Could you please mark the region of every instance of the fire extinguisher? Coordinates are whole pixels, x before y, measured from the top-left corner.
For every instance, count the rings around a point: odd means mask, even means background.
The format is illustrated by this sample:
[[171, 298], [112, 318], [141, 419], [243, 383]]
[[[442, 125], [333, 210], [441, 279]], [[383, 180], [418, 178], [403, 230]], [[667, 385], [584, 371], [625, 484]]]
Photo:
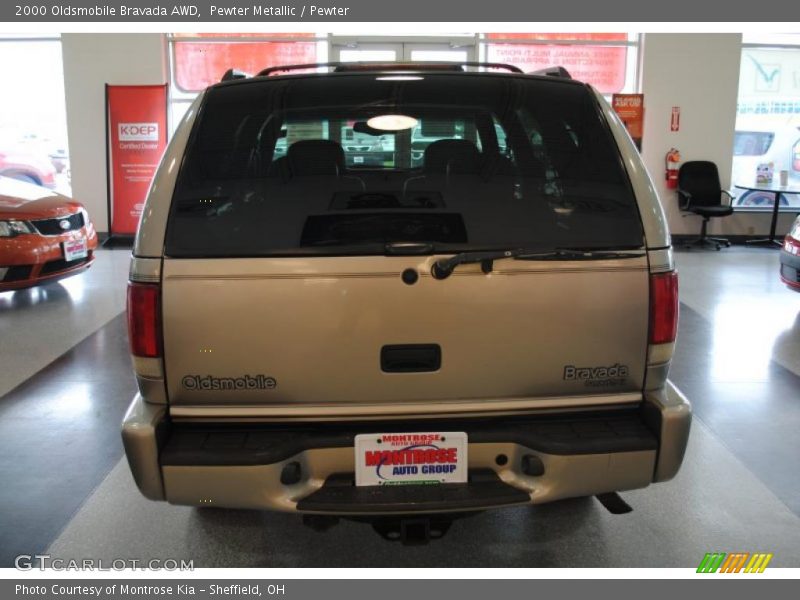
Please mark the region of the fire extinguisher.
[[675, 148], [671, 148], [666, 154], [665, 160], [666, 164], [666, 171], [665, 176], [667, 188], [673, 190], [677, 189], [678, 183], [678, 170], [680, 166], [680, 152]]

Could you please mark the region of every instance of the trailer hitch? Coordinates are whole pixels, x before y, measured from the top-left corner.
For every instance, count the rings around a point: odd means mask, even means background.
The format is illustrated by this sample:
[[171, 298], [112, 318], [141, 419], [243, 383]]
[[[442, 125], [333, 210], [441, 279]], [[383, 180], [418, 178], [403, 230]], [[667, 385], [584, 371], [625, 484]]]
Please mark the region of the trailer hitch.
[[382, 517], [372, 521], [372, 527], [380, 536], [389, 541], [398, 541], [407, 546], [424, 545], [433, 540], [442, 538], [446, 534], [453, 522], [451, 517], [416, 517], [400, 518]]
[[457, 519], [478, 515], [481, 511], [467, 511], [456, 513], [428, 514], [397, 516], [386, 515], [380, 516], [343, 516], [308, 514], [304, 514], [302, 521], [304, 525], [320, 533], [328, 531], [334, 527], [343, 519], [350, 521], [370, 524], [375, 532], [387, 541], [398, 542], [408, 546], [424, 545], [433, 540], [441, 539], [449, 530], [452, 524]]

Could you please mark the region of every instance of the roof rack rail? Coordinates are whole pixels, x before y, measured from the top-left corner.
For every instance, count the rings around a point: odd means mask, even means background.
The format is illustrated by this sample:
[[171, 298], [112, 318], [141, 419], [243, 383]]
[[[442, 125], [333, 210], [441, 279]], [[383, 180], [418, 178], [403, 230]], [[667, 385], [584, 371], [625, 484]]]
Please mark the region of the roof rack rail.
[[237, 69], [229, 68], [223, 75], [220, 81], [223, 82], [241, 79], [246, 79], [252, 76], [248, 73]]
[[572, 79], [571, 75], [564, 67], [560, 66], [553, 66], [526, 73], [530, 75], [544, 76], [557, 77], [567, 79]]
[[431, 62], [419, 61], [417, 62], [331, 62], [276, 66], [267, 68], [260, 71], [257, 76], [267, 76], [277, 73], [331, 67], [334, 72], [385, 71], [446, 71], [463, 72], [465, 67], [479, 67], [505, 70], [515, 73], [524, 73], [517, 66], [501, 63], [468, 61], [446, 62]]

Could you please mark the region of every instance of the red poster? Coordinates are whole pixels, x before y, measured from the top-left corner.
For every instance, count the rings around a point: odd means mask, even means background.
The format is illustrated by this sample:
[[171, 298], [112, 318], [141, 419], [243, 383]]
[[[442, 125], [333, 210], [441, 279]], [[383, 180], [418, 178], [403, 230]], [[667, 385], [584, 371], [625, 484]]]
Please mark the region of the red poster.
[[109, 235], [135, 235], [149, 187], [167, 143], [167, 85], [128, 86], [106, 85], [106, 94], [109, 194]]
[[182, 41], [175, 43], [175, 79], [177, 87], [184, 91], [193, 92], [203, 90], [208, 86], [218, 82], [223, 74], [233, 65], [237, 69], [254, 74], [270, 66], [313, 63], [317, 61], [317, 42], [260, 42], [214, 43], [190, 42]]
[[614, 94], [612, 97], [612, 105], [615, 111], [623, 122], [637, 147], [641, 151], [642, 138], [643, 134], [644, 104], [644, 98], [643, 94]]
[[625, 86], [627, 54], [626, 45], [610, 46], [583, 44], [515, 44], [503, 43], [499, 40], [564, 41], [571, 40], [615, 42], [626, 42], [629, 34], [623, 33], [488, 33], [487, 39], [497, 41], [487, 44], [487, 60], [494, 62], [501, 62], [515, 65], [527, 72], [553, 66], [564, 66], [573, 78], [591, 84], [604, 94], [619, 93]]

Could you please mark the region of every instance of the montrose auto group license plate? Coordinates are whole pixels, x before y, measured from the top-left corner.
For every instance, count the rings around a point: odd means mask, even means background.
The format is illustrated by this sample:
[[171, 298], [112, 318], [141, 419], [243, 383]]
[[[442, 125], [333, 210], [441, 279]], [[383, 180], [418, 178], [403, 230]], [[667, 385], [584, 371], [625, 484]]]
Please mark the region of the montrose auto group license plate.
[[463, 432], [425, 432], [421, 433], [394, 433], [360, 434], [355, 437], [356, 486], [442, 483], [466, 483], [468, 468], [467, 457], [467, 435]]
[[75, 240], [71, 240], [63, 242], [64, 261], [69, 261], [86, 258], [88, 254], [88, 245], [86, 239], [79, 239]]

